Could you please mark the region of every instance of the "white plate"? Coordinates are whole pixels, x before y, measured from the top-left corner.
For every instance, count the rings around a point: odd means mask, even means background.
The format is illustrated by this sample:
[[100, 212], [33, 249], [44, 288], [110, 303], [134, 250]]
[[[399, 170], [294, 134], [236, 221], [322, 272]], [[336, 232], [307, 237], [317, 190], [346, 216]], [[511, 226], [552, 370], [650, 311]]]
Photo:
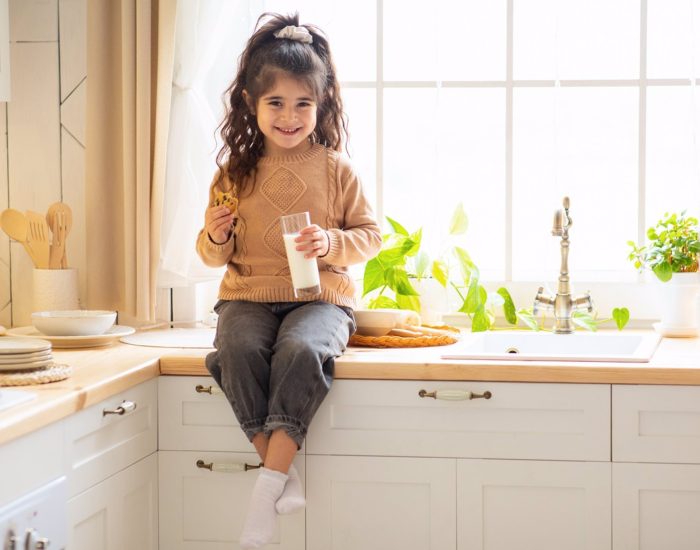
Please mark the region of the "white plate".
[[0, 365], [5, 364], [26, 362], [43, 360], [52, 358], [52, 354], [51, 350], [40, 352], [36, 352], [20, 354], [4, 354], [0, 355]]
[[665, 337], [698, 337], [698, 327], [689, 327], [685, 328], [681, 327], [665, 327], [659, 322], [652, 325], [655, 330], [660, 334]]
[[78, 348], [95, 347], [108, 345], [116, 341], [120, 338], [134, 333], [135, 329], [133, 327], [118, 325], [113, 325], [108, 331], [101, 335], [81, 336], [48, 336], [41, 334], [34, 326], [20, 327], [7, 330], [8, 335], [20, 337], [40, 337], [50, 342], [54, 348]]
[[0, 372], [5, 371], [32, 370], [47, 367], [53, 364], [54, 362], [52, 358], [42, 360], [26, 362], [21, 362], [14, 364], [0, 364]]
[[[0, 337], [0, 355], [11, 354], [30, 353], [46, 351], [51, 349], [51, 342], [46, 339], [36, 338], [41, 335], [38, 332], [31, 335], [33, 338], [22, 338]], [[6, 332], [9, 335], [15, 329], [11, 329]], [[24, 336], [30, 336], [28, 334]]]

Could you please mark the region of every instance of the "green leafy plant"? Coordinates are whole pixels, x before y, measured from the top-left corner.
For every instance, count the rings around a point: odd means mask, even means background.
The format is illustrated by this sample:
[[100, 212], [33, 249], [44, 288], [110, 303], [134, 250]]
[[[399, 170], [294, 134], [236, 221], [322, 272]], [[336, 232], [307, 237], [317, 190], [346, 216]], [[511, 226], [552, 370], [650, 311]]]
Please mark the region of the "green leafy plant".
[[[453, 289], [461, 301], [458, 311], [466, 314], [471, 321], [471, 331], [476, 332], [496, 329], [496, 316], [498, 309], [502, 308], [504, 317], [510, 328], [516, 328], [519, 323], [532, 330], [544, 330], [544, 316], [538, 318], [533, 315], [532, 309], [517, 309], [510, 293], [505, 287], [501, 287], [495, 292], [489, 292], [482, 283], [479, 269], [465, 248], [453, 242], [468, 231], [468, 219], [461, 202], [455, 209], [448, 226], [446, 244], [443, 251], [433, 258], [421, 249], [423, 233], [421, 228], [411, 233], [399, 222], [386, 216], [392, 231], [383, 235], [383, 245], [378, 255], [366, 263], [363, 280], [363, 297], [379, 289], [378, 293], [368, 303], [369, 309], [380, 308], [409, 309], [420, 312], [420, 296], [411, 281], [432, 277], [444, 287]], [[574, 323], [589, 330], [596, 330], [602, 324], [614, 320], [620, 331], [629, 319], [629, 311], [625, 308], [615, 308], [610, 319], [599, 319], [594, 315], [577, 311], [574, 315]]]
[[628, 258], [638, 270], [650, 269], [660, 281], [665, 282], [671, 279], [673, 273], [690, 272], [698, 272], [698, 260], [700, 256], [700, 242], [698, 232], [698, 218], [687, 216], [685, 210], [678, 214], [665, 213], [654, 227], [650, 227], [647, 231], [648, 244], [639, 246], [631, 240], [627, 243], [631, 248]]

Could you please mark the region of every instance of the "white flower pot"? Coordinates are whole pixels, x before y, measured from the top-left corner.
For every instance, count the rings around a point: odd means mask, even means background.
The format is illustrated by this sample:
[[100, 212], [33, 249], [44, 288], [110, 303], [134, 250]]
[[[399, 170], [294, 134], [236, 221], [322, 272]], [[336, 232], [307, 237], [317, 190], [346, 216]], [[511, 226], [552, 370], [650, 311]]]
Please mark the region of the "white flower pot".
[[670, 330], [688, 330], [697, 329], [700, 325], [698, 302], [700, 295], [700, 273], [674, 273], [671, 279], [667, 282], [658, 281], [657, 283], [660, 311], [660, 328]]
[[411, 280], [412, 284], [416, 290], [420, 295], [419, 299], [421, 307], [420, 314], [422, 323], [438, 325], [442, 323], [442, 315], [448, 311], [448, 298], [447, 289], [441, 285], [438, 281], [432, 278], [425, 278], [418, 280]]

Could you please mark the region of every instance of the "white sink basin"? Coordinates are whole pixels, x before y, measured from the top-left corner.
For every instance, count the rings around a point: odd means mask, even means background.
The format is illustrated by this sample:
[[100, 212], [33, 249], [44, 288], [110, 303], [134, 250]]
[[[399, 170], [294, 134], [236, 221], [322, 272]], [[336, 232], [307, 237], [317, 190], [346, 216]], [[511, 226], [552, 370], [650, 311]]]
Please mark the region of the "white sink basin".
[[22, 390], [6, 389], [2, 389], [0, 392], [0, 411], [33, 399], [38, 395], [35, 393]]
[[565, 335], [548, 332], [534, 332], [504, 331], [494, 332], [472, 333], [450, 349], [449, 353], [442, 355], [443, 359], [513, 360], [578, 361], [635, 362], [648, 362], [656, 349], [661, 336], [654, 332], [642, 333], [608, 332], [577, 332]]

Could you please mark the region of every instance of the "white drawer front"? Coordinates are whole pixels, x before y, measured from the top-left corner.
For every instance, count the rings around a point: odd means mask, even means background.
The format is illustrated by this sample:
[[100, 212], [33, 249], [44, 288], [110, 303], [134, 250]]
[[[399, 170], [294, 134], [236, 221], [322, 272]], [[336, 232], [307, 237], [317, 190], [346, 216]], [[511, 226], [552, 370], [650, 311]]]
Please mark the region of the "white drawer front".
[[[105, 400], [69, 417], [66, 421], [65, 444], [68, 467], [68, 480], [69, 496], [73, 496], [156, 451], [157, 439], [157, 380], [151, 380]], [[122, 405], [128, 410], [123, 414], [105, 414], [105, 411], [118, 410]], [[135, 403], [135, 408], [129, 412], [127, 403]]]
[[[41, 429], [14, 440], [4, 445], [0, 451], [0, 507], [17, 498], [64, 474], [64, 454], [63, 443], [65, 422], [56, 422]], [[0, 538], [4, 533], [0, 532]]]
[[[385, 455], [448, 457], [548, 459], [610, 461], [610, 387], [605, 385], [462, 382], [335, 380], [329, 395], [316, 414], [306, 441], [306, 453], [313, 454]], [[418, 396], [421, 390], [466, 390], [476, 393], [491, 392], [491, 398], [459, 401], [445, 401]]]
[[[230, 405], [212, 377], [174, 376], [160, 376], [159, 381], [159, 450], [195, 450], [251, 452], [253, 447], [240, 428]], [[210, 387], [213, 393], [206, 393]]]
[[620, 386], [613, 386], [613, 460], [619, 462], [643, 462], [700, 463], [700, 387], [690, 386]]
[[[248, 509], [250, 496], [257, 477], [257, 469], [232, 473], [208, 470], [197, 466], [198, 460], [207, 464], [228, 465], [259, 464], [259, 457], [251, 453], [191, 452], [181, 451], [159, 451], [159, 548], [170, 550], [239, 550], [238, 541]], [[264, 548], [280, 550], [305, 550], [305, 516], [304, 512], [279, 517], [273, 541]], [[298, 456], [293, 463], [304, 481], [304, 457]]]

